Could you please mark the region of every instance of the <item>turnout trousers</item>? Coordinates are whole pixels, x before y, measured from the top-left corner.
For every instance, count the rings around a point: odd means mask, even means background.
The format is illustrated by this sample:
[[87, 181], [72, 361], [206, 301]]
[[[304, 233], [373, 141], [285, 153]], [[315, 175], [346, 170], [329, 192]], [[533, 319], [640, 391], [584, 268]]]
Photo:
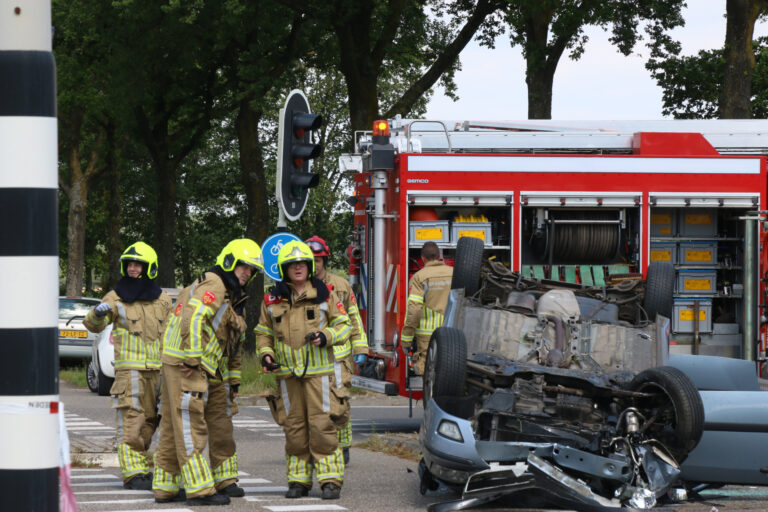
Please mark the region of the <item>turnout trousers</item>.
[[334, 372], [332, 386], [338, 399], [343, 403], [343, 413], [339, 416], [333, 418], [337, 428], [337, 437], [340, 448], [350, 448], [352, 441], [351, 408], [349, 399], [352, 382], [351, 377], [352, 373], [351, 362], [351, 357], [347, 357], [342, 360], [334, 362]]
[[116, 370], [115, 380], [111, 389], [112, 407], [116, 410], [117, 438], [117, 450], [123, 481], [127, 482], [134, 477], [150, 472], [147, 456], [147, 451], [151, 445], [152, 437], [159, 424], [157, 407], [160, 390], [160, 370], [143, 370], [122, 368]]
[[321, 375], [302, 378], [289, 377], [278, 380], [280, 395], [280, 404], [284, 409], [284, 417], [283, 426], [286, 440], [285, 445], [288, 483], [298, 483], [311, 488], [313, 470], [316, 474], [318, 482], [322, 485], [329, 482], [341, 486], [343, 482], [344, 466], [342, 451], [338, 446], [337, 429], [334, 419], [343, 415], [343, 405], [331, 383], [334, 379], [332, 375]]
[[429, 343], [431, 338], [431, 334], [426, 335], [418, 334], [414, 337], [415, 345], [412, 360], [415, 375], [423, 375], [424, 373], [427, 353], [429, 347]]
[[190, 378], [183, 377], [181, 366], [162, 364], [162, 382], [161, 435], [155, 458], [155, 469], [153, 479], [153, 491], [156, 498], [170, 498], [178, 494], [182, 481], [188, 498], [204, 497], [215, 493], [213, 476], [207, 460], [202, 453], [208, 442], [208, 429], [204, 415], [205, 397], [208, 387], [208, 380], [202, 370], [196, 370]]
[[209, 379], [207, 397], [204, 416], [208, 429], [210, 466], [211, 468], [216, 490], [220, 490], [232, 484], [237, 482], [238, 465], [233, 430], [232, 416], [237, 413], [237, 405], [231, 401], [230, 388], [228, 381]]

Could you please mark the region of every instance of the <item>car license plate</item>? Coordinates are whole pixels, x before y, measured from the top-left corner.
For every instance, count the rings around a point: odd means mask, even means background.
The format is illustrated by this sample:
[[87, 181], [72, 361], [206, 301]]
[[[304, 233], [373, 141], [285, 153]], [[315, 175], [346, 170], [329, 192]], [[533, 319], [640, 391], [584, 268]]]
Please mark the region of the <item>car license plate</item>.
[[87, 331], [79, 330], [60, 330], [59, 336], [63, 338], [87, 338]]

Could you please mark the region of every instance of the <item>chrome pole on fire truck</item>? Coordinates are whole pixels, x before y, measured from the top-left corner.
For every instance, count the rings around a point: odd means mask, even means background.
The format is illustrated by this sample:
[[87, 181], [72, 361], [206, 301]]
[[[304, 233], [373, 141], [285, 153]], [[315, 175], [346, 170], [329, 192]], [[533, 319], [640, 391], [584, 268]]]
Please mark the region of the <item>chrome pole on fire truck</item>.
[[386, 192], [389, 185], [389, 175], [394, 169], [394, 147], [389, 140], [389, 127], [387, 121], [375, 121], [371, 144], [364, 150], [363, 161], [364, 170], [372, 172], [370, 185], [374, 192], [374, 221], [373, 225], [374, 235], [373, 253], [374, 263], [372, 284], [374, 304], [373, 341], [373, 351], [378, 352], [384, 351], [385, 343], [385, 301], [386, 281], [383, 277], [386, 275], [385, 242], [386, 219], [394, 217], [386, 212]]

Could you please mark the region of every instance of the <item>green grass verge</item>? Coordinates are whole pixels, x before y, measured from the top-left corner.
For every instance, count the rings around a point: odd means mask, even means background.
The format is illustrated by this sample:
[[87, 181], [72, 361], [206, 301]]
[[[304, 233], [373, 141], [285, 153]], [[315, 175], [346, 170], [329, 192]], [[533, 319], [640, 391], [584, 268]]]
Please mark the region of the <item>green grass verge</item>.
[[59, 378], [61, 381], [65, 381], [73, 385], [80, 387], [87, 387], [86, 366], [73, 366], [60, 369], [59, 374]]
[[274, 392], [278, 391], [274, 375], [263, 373], [260, 361], [256, 354], [244, 354], [242, 361], [242, 376], [239, 391], [239, 395], [245, 395], [252, 394], [259, 395], [270, 391]]

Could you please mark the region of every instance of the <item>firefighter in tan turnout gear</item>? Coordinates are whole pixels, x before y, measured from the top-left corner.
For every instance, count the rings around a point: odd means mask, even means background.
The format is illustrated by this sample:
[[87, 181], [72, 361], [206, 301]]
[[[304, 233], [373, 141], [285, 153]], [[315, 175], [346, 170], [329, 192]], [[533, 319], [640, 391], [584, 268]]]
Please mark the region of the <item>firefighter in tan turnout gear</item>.
[[[219, 254], [216, 265], [180, 293], [163, 335], [162, 374], [163, 389], [161, 435], [155, 461], [153, 488], [156, 503], [186, 500], [187, 505], [227, 505], [231, 496], [243, 496], [242, 489], [236, 486], [237, 462], [231, 430], [231, 419], [227, 414], [226, 379], [230, 384], [237, 382], [237, 372], [239, 344], [245, 329], [245, 322], [241, 314], [246, 298], [243, 291], [258, 270], [263, 270], [263, 258], [258, 244], [248, 239], [238, 239], [230, 242]], [[209, 449], [213, 469], [202, 455], [210, 437]], [[183, 482], [184, 491], [179, 491]]]
[[[407, 303], [407, 309], [401, 334], [401, 342], [405, 352], [413, 351], [412, 359], [414, 371], [417, 375], [423, 375], [427, 350], [432, 332], [443, 323], [444, 315], [451, 286], [453, 268], [440, 261], [440, 250], [435, 242], [425, 242], [422, 248], [421, 256], [426, 266], [413, 275], [410, 281]], [[414, 337], [417, 345], [413, 347]]]
[[115, 288], [104, 296], [101, 303], [89, 312], [84, 321], [84, 325], [93, 332], [102, 332], [109, 324], [113, 324], [115, 379], [111, 390], [112, 404], [117, 414], [117, 451], [125, 489], [146, 490], [151, 489], [152, 478], [146, 454], [159, 421], [157, 409], [161, 360], [161, 345], [160, 338], [171, 307], [171, 299], [154, 281], [158, 274], [158, 262], [156, 252], [145, 242], [136, 242], [125, 250], [120, 259], [122, 277]]
[[350, 334], [349, 318], [339, 296], [314, 275], [314, 255], [305, 243], [291, 240], [281, 248], [278, 255], [278, 266], [282, 279], [265, 299], [262, 305], [259, 323], [256, 328], [257, 344], [264, 371], [276, 373], [280, 397], [271, 404], [276, 421], [284, 427], [288, 488], [286, 498], [306, 497], [312, 486], [313, 470], [321, 487], [323, 499], [339, 499], [345, 468], [342, 452], [338, 445], [336, 422], [344, 413], [346, 388], [332, 386], [334, 369], [334, 346], [345, 344]]
[[343, 454], [345, 465], [349, 464], [349, 451], [352, 441], [351, 410], [348, 391], [351, 387], [352, 361], [359, 366], [365, 363], [368, 353], [368, 347], [367, 340], [354, 293], [348, 281], [341, 277], [327, 271], [327, 262], [331, 254], [330, 249], [325, 240], [316, 235], [305, 241], [313, 252], [316, 276], [338, 295], [348, 314], [351, 324], [351, 330], [349, 340], [343, 345], [334, 345], [334, 352], [335, 359], [334, 368], [334, 384], [337, 388], [344, 386], [347, 390], [345, 405], [345, 413], [337, 422], [337, 436]]

